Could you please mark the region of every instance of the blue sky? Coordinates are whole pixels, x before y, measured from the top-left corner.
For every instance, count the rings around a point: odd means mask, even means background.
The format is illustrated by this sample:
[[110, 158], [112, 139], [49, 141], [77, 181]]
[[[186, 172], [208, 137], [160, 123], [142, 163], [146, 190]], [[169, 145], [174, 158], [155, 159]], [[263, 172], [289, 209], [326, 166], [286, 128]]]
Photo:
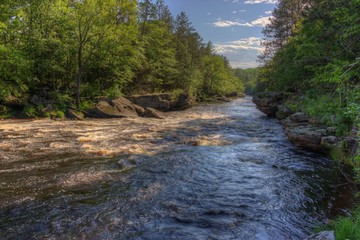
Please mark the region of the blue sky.
[[268, 22], [277, 0], [165, 0], [174, 16], [183, 11], [186, 13], [196, 30], [203, 38], [205, 42], [211, 41], [215, 47], [217, 53], [227, 57], [234, 68], [249, 68], [258, 66], [259, 64], [256, 60], [258, 55], [262, 50], [260, 43], [262, 36], [261, 30]]

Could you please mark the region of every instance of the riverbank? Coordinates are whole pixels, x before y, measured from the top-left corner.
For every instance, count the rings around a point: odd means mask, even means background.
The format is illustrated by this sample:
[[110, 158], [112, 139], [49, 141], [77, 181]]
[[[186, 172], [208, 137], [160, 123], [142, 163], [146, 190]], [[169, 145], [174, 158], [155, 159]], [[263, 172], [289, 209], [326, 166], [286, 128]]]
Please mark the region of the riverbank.
[[[327, 125], [321, 120], [321, 114], [311, 116], [307, 113], [302, 112], [298, 112], [298, 109], [306, 109], [300, 101], [293, 100], [306, 97], [292, 96], [286, 93], [276, 92], [268, 92], [266, 93], [261, 93], [253, 97], [253, 101], [257, 106], [257, 108], [269, 117], [277, 118], [281, 123], [288, 139], [298, 147], [307, 149], [316, 152], [328, 155], [340, 164], [345, 164], [352, 167], [356, 175], [354, 178], [349, 177], [349, 181], [360, 181], [360, 173], [359, 144], [360, 134], [356, 125], [349, 127], [351, 130], [344, 134], [344, 126], [335, 124]], [[353, 212], [352, 216], [342, 217], [335, 221], [331, 225], [334, 233], [324, 232], [327, 234], [333, 235], [338, 239], [356, 239], [360, 238], [360, 220], [359, 209]], [[313, 104], [322, 104], [314, 102]], [[328, 237], [324, 239], [332, 239]]]

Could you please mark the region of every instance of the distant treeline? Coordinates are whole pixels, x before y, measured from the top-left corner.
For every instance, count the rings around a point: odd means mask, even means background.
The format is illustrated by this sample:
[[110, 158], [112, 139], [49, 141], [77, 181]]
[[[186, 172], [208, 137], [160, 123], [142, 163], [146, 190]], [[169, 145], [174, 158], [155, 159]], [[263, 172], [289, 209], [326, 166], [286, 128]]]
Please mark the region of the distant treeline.
[[200, 100], [215, 95], [221, 95], [235, 91], [243, 91], [242, 82], [234, 73], [225, 57], [215, 54], [211, 42], [204, 44], [201, 36], [197, 33], [184, 12], [174, 18], [163, 0], [152, 1], [118, 0], [38, 0], [34, 1], [20, 0], [2, 0], [0, 10], [0, 104], [9, 98], [26, 102], [35, 95], [53, 101], [59, 109], [69, 105], [84, 107], [95, 97], [100, 96], [114, 97], [125, 94], [163, 92], [185, 92]]

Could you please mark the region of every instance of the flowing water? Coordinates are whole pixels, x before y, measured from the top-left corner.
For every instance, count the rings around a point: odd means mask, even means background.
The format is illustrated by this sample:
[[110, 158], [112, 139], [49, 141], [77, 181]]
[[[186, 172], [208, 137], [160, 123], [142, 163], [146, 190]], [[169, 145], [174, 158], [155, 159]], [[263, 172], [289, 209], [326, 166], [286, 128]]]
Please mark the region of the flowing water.
[[354, 187], [346, 181], [335, 163], [322, 156], [295, 148], [286, 138], [277, 120], [269, 119], [256, 109], [249, 98], [221, 104], [200, 105], [186, 111], [167, 113], [167, 119], [119, 119], [72, 121], [35, 120], [29, 121], [0, 121], [0, 239], [303, 239], [317, 226], [325, 222], [335, 214], [344, 212], [351, 203]]

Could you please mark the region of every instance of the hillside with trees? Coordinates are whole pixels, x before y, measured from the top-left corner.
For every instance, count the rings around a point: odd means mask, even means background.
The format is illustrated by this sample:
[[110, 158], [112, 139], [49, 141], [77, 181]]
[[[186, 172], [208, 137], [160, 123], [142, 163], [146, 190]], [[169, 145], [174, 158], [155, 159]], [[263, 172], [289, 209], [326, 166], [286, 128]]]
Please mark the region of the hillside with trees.
[[243, 91], [242, 83], [235, 75], [226, 58], [215, 54], [211, 43], [204, 43], [185, 13], [173, 17], [163, 0], [152, 1], [148, 0], [139, 1], [127, 0], [55, 0], [51, 1], [43, 0], [34, 1], [12, 0], [3, 0], [0, 6], [0, 106], [0, 114], [4, 117], [13, 115], [8, 105], [16, 105], [24, 107], [24, 115], [30, 117], [41, 115], [46, 103], [50, 103], [53, 108], [63, 111], [68, 105], [82, 109], [89, 107], [96, 97], [113, 97], [138, 93], [171, 92], [184, 92], [199, 100], [215, 95], [221, 95], [235, 91]]

